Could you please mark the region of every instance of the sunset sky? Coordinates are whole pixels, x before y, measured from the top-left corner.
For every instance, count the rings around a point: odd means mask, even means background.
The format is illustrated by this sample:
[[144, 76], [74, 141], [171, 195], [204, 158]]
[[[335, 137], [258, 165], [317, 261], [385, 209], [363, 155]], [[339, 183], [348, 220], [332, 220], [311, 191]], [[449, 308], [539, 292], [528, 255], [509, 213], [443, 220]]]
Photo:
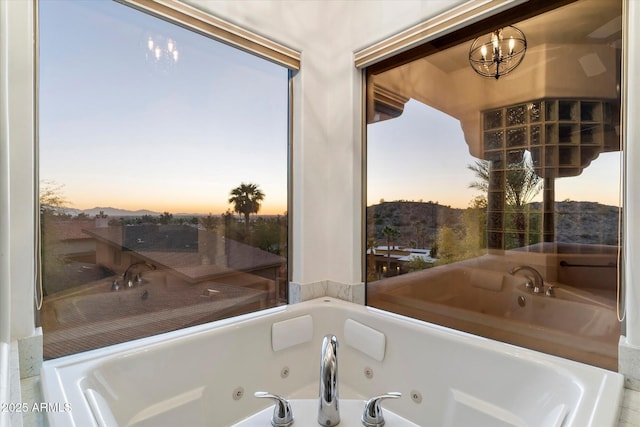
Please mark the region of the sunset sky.
[[[114, 2], [46, 0], [40, 2], [39, 138], [40, 150], [40, 179], [60, 184], [71, 208], [114, 207], [133, 210], [144, 209], [177, 213], [221, 214], [230, 208], [229, 191], [243, 182], [258, 184], [266, 196], [260, 214], [281, 214], [286, 210], [288, 156], [287, 137], [288, 70], [281, 67]], [[479, 192], [468, 188], [475, 178], [467, 166], [476, 160], [469, 155], [458, 121], [412, 99], [400, 117], [368, 126], [367, 205], [400, 199], [431, 201], [464, 209]], [[587, 200], [617, 206], [620, 153], [603, 153], [579, 177], [556, 180], [556, 199]], [[170, 38], [178, 59], [156, 60], [154, 51], [149, 49], [149, 39], [166, 47]]]
[[[389, 201], [397, 200], [432, 201], [458, 208], [466, 208], [474, 197], [481, 194], [478, 190], [470, 189], [469, 184], [477, 180], [467, 166], [475, 163], [476, 158], [470, 155], [458, 120], [414, 100], [410, 100], [405, 106], [403, 114], [397, 118], [369, 125], [367, 129], [368, 144], [367, 148], [368, 162], [367, 166], [368, 180], [367, 205], [377, 204], [382, 199]], [[621, 152], [602, 153], [577, 177], [555, 179], [556, 200], [593, 201], [609, 205], [618, 205], [618, 196]], [[542, 201], [541, 192], [535, 200]]]
[[[244, 182], [258, 184], [266, 196], [260, 214], [282, 214], [286, 209], [288, 147], [287, 134], [288, 73], [287, 69], [111, 1], [88, 2], [44, 0], [40, 2], [40, 88], [39, 109], [40, 178], [63, 186], [64, 195], [74, 209], [86, 209], [98, 206], [186, 213], [222, 213], [232, 206], [227, 202], [230, 190]], [[148, 47], [150, 37], [158, 45], [172, 39], [179, 60], [158, 61]]]

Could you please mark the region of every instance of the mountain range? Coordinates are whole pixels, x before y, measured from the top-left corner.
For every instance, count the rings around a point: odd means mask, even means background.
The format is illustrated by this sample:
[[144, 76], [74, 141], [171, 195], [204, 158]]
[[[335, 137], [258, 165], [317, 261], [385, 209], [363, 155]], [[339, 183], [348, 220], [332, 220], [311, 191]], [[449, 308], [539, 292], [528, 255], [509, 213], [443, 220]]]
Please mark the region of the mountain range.
[[94, 207], [93, 208], [80, 211], [90, 216], [95, 216], [100, 214], [101, 212], [106, 215], [111, 216], [138, 216], [149, 215], [156, 216], [161, 214], [161, 212], [155, 212], [150, 210], [146, 210], [142, 209], [133, 211], [124, 209], [109, 207]]
[[[140, 210], [128, 210], [119, 208], [107, 207], [96, 207], [89, 209], [78, 209], [66, 207], [61, 209], [53, 209], [57, 211], [62, 211], [66, 214], [76, 216], [81, 213], [92, 217], [102, 214], [101, 213], [110, 217], [118, 217], [139, 216], [147, 215], [158, 216], [162, 213], [144, 209]], [[176, 214], [179, 215], [192, 215], [190, 214]]]
[[[410, 246], [413, 242], [420, 247], [429, 247], [436, 239], [439, 228], [443, 226], [460, 229], [465, 209], [454, 208], [430, 202], [394, 201], [367, 206], [367, 235], [379, 242], [385, 242], [384, 227], [389, 226], [400, 232], [395, 239], [396, 244]], [[554, 213], [556, 242], [616, 245], [618, 241], [618, 223], [621, 213], [617, 207], [593, 202], [567, 200], [555, 202]], [[538, 202], [528, 204], [526, 211], [533, 215], [531, 220], [540, 219], [542, 204]]]

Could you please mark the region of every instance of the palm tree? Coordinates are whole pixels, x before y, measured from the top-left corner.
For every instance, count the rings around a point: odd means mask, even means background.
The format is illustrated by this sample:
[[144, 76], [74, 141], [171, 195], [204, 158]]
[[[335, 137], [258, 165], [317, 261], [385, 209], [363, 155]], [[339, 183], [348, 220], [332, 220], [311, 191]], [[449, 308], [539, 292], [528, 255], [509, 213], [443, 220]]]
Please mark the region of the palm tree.
[[245, 231], [245, 239], [249, 239], [249, 232], [250, 214], [258, 212], [265, 197], [264, 193], [260, 190], [258, 185], [250, 183], [249, 184], [241, 183], [241, 185], [231, 190], [228, 202], [234, 204], [234, 211], [240, 214], [244, 215]]
[[[519, 162], [509, 164], [506, 173], [505, 200], [507, 205], [514, 207], [519, 207], [523, 206], [527, 203], [541, 191], [542, 179], [535, 172], [531, 158], [523, 155], [523, 159]], [[474, 188], [486, 193], [488, 191], [490, 174], [489, 161], [483, 160], [476, 160], [475, 164], [466, 166], [473, 172], [479, 180], [470, 184], [469, 187]]]
[[[524, 207], [541, 191], [543, 180], [536, 174], [531, 157], [524, 154], [522, 160], [518, 162], [509, 164], [505, 172], [505, 200], [506, 204], [514, 209], [515, 213], [514, 221], [516, 229], [518, 233], [519, 245], [521, 247], [525, 246], [525, 224]], [[469, 187], [477, 189], [485, 193], [488, 192], [490, 176], [490, 165], [489, 161], [483, 160], [476, 160], [475, 164], [466, 166], [473, 172], [479, 180], [470, 184]]]

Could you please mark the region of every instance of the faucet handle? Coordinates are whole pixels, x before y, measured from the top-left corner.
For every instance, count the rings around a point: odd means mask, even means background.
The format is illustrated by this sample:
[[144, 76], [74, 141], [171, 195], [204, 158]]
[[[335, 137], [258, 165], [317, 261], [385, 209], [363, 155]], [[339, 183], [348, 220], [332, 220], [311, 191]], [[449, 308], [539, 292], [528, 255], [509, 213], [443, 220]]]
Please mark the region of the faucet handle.
[[374, 397], [370, 399], [366, 402], [361, 420], [363, 425], [367, 427], [380, 427], [384, 426], [385, 422], [380, 404], [380, 400], [392, 398], [395, 399], [400, 398], [402, 394], [398, 392], [390, 392], [385, 394]]
[[271, 421], [272, 427], [288, 427], [292, 425], [294, 421], [293, 414], [289, 402], [285, 399], [277, 395], [271, 394], [267, 392], [255, 392], [254, 395], [257, 398], [269, 398], [275, 400], [274, 412]]

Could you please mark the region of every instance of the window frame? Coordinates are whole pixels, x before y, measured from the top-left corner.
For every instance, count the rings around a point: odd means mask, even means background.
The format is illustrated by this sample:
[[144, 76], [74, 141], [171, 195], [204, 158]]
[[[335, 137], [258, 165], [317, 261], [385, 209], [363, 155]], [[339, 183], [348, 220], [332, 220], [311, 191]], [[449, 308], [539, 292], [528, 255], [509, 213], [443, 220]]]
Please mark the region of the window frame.
[[[365, 287], [365, 305], [375, 304], [374, 299], [375, 290], [369, 288], [367, 274], [368, 241], [367, 190], [367, 128], [372, 116], [374, 100], [384, 118], [393, 118], [401, 114], [407, 99], [401, 99], [405, 94], [386, 94], [374, 87], [374, 76], [430, 55], [467, 42], [490, 31], [532, 18], [575, 3], [580, 0], [562, 0], [546, 2], [530, 0], [504, 11], [494, 14], [487, 12], [478, 20], [464, 16], [461, 23], [455, 19], [448, 21], [448, 15], [444, 14], [356, 53], [356, 64], [360, 66], [363, 80], [363, 108], [361, 116], [363, 157], [362, 206], [361, 270]], [[631, 252], [632, 243], [628, 240], [631, 215], [626, 207], [630, 199], [628, 167], [631, 163], [628, 147], [629, 124], [629, 69], [633, 67], [629, 60], [632, 56], [629, 45], [632, 41], [629, 33], [630, 17], [628, 1], [618, 0], [623, 13], [615, 18], [621, 20], [622, 26], [619, 30], [622, 46], [616, 43], [618, 55], [615, 72], [618, 76], [616, 114], [619, 127], [617, 134], [619, 149], [610, 150], [620, 154], [620, 184], [617, 205], [617, 234], [616, 253], [609, 252], [615, 256], [615, 277], [610, 283], [615, 284], [615, 314], [621, 326], [621, 334], [626, 336], [626, 308], [633, 308], [625, 294], [628, 285], [625, 280], [632, 268], [625, 260]], [[582, 98], [571, 97], [561, 98], [555, 97], [541, 98], [545, 102], [568, 102], [578, 104], [606, 104], [609, 98], [588, 97]], [[424, 29], [420, 43], [412, 43], [412, 38], [417, 32], [416, 28]], [[547, 219], [542, 233], [545, 239], [540, 242], [546, 244], [549, 231]], [[543, 215], [552, 217], [552, 230], [555, 211], [547, 212], [546, 207]], [[579, 123], [582, 119], [571, 118], [562, 120]], [[510, 250], [502, 246], [497, 253], [504, 253]], [[404, 36], [405, 45], [399, 44], [400, 35]], [[558, 175], [550, 178], [570, 177], [574, 175]], [[382, 306], [372, 305], [377, 308], [388, 309]], [[493, 248], [487, 245], [490, 255]], [[427, 30], [431, 27], [435, 28], [432, 33]], [[591, 267], [603, 267], [594, 263]], [[503, 225], [502, 234], [507, 234]], [[610, 262], [606, 267], [611, 267], [614, 263]], [[412, 315], [397, 311], [401, 315]], [[566, 168], [575, 167], [572, 163]], [[577, 268], [583, 265], [570, 265]], [[391, 51], [385, 53], [385, 47]], [[475, 332], [470, 333], [484, 336]]]
[[[287, 247], [286, 262], [286, 304], [291, 304], [288, 288], [292, 278], [292, 262], [293, 250], [291, 246], [292, 220], [292, 192], [294, 109], [294, 78], [301, 66], [301, 53], [298, 51], [220, 18], [175, 0], [111, 0], [116, 2], [206, 37], [273, 63], [287, 69], [287, 154], [286, 163], [287, 167], [286, 236], [284, 243]], [[34, 319], [36, 327], [41, 327], [41, 311], [44, 297], [43, 293], [42, 260], [42, 230], [39, 195], [40, 194], [39, 161], [40, 148], [39, 139], [39, 97], [40, 93], [39, 74], [40, 65], [39, 0], [34, 0], [33, 14], [34, 34], [33, 72], [34, 76], [33, 99], [34, 141], [34, 221], [35, 225], [34, 248], [34, 268], [35, 302]]]

